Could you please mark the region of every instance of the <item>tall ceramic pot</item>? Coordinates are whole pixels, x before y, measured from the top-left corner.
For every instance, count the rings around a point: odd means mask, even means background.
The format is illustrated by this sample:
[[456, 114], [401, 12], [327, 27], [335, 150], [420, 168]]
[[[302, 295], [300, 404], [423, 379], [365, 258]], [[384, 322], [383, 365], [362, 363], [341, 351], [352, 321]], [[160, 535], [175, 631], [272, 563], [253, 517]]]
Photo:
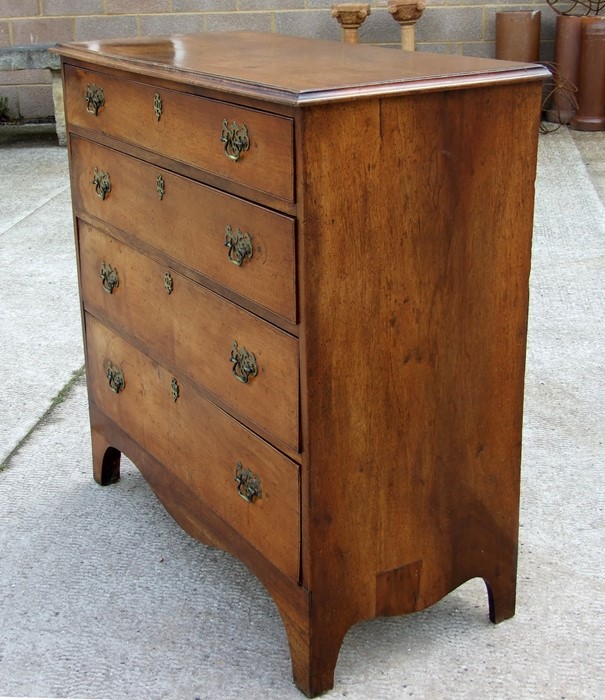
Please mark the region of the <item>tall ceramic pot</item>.
[[534, 11], [505, 11], [496, 13], [496, 58], [506, 60], [528, 62], [539, 62], [541, 13], [538, 9]]
[[546, 113], [546, 119], [551, 122], [569, 124], [577, 109], [578, 90], [580, 67], [582, 29], [582, 18], [577, 16], [558, 15], [556, 19], [554, 80], [554, 89], [550, 106]]
[[578, 110], [571, 120], [571, 128], [576, 130], [589, 131], [600, 131], [605, 130], [605, 17], [582, 17], [582, 44], [580, 66]]

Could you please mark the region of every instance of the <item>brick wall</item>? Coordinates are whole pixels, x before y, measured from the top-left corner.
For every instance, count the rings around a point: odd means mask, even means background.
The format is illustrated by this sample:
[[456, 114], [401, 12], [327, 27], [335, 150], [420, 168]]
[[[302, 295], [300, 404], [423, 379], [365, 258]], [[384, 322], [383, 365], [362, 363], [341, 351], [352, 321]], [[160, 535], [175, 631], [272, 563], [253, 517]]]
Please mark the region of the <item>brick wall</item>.
[[[250, 29], [335, 40], [340, 39], [340, 28], [329, 12], [334, 0], [0, 0], [0, 47], [36, 43], [46, 43], [173, 33]], [[485, 4], [478, 0], [426, 0], [427, 7], [416, 29], [418, 49], [422, 50], [480, 56], [494, 56], [495, 12], [504, 10], [537, 9], [542, 10], [542, 59], [552, 59], [555, 14], [545, 2], [519, 4], [510, 0], [494, 0], [492, 4]], [[16, 71], [11, 73], [0, 73], [0, 97], [8, 96], [10, 117], [38, 118], [53, 115], [49, 76], [43, 71]], [[386, 9], [387, 0], [373, 0], [371, 15], [360, 29], [360, 42], [388, 46], [398, 46], [401, 30]]]

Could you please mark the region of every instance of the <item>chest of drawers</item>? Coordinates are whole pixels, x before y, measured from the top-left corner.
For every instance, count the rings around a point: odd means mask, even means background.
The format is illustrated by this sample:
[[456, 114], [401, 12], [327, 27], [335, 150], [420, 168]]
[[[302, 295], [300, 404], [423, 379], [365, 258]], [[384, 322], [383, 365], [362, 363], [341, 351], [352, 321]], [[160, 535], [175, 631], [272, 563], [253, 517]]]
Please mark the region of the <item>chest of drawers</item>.
[[175, 520], [196, 538], [234, 553], [262, 580], [279, 608], [289, 639], [295, 683], [310, 697], [331, 688], [338, 651], [348, 628], [358, 620], [423, 610], [472, 577], [486, 580], [491, 620], [497, 622], [514, 614], [523, 384], [535, 170], [542, 67], [412, 53], [244, 32], [64, 45], [58, 49], [62, 57], [90, 409], [94, 478], [103, 485], [118, 480], [120, 453], [132, 458]]

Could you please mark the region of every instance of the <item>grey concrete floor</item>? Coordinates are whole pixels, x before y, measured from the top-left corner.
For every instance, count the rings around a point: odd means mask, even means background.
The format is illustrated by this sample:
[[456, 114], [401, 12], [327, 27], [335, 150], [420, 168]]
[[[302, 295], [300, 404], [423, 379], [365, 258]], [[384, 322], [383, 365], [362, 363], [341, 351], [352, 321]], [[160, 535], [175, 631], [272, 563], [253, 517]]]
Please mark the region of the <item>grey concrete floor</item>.
[[[0, 130], [0, 362], [2, 385], [0, 412], [0, 696], [59, 698], [251, 698], [302, 698], [292, 684], [286, 639], [274, 604], [254, 577], [232, 557], [194, 542], [165, 513], [135, 468], [126, 461], [121, 483], [104, 489], [92, 482], [66, 151], [56, 146], [52, 135], [20, 135]], [[487, 621], [487, 598], [482, 582], [470, 581], [428, 610], [411, 616], [377, 620], [357, 625], [346, 635], [329, 698], [605, 698], [605, 384], [605, 134], [576, 134], [564, 129], [540, 138], [525, 404], [518, 604], [516, 617], [495, 627]]]

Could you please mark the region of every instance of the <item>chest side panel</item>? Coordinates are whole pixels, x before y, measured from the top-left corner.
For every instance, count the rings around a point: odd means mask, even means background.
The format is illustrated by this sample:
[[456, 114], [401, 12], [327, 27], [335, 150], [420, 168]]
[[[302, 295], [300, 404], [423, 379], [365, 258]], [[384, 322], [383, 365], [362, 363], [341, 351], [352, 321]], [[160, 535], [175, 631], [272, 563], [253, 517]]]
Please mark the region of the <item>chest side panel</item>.
[[509, 565], [516, 557], [523, 385], [539, 86], [521, 85], [403, 97], [313, 109], [301, 113], [305, 188], [300, 256], [304, 267], [300, 288], [304, 326], [300, 336], [305, 395], [302, 422], [307, 435], [303, 507], [310, 502], [309, 518], [305, 520], [306, 564], [311, 587], [320, 586], [325, 596], [346, 587], [358, 618], [425, 608], [471, 576], [494, 577], [504, 559]]

